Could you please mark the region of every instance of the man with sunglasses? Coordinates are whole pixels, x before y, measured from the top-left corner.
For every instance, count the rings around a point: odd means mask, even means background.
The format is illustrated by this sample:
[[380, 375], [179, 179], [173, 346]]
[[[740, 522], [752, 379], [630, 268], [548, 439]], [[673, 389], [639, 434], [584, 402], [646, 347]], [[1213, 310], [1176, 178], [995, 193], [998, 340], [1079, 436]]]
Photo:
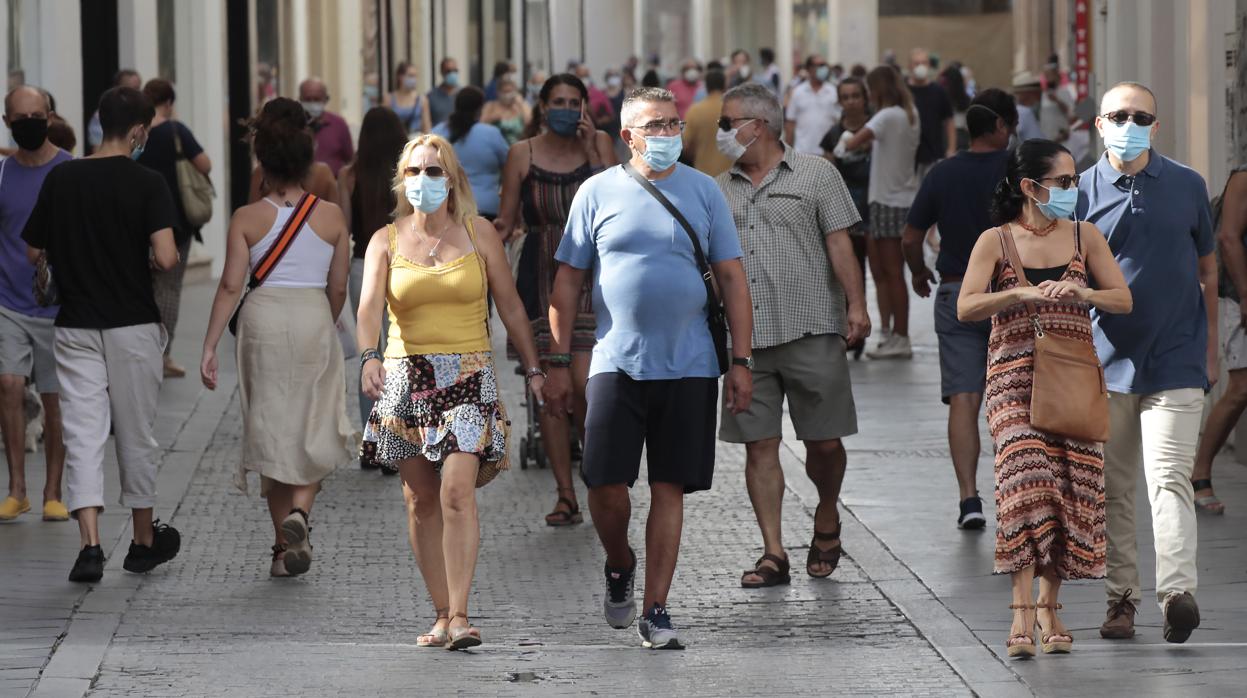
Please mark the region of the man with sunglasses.
[[1193, 594], [1197, 587], [1195, 506], [1191, 481], [1205, 394], [1217, 377], [1217, 280], [1214, 236], [1205, 182], [1196, 172], [1158, 153], [1150, 144], [1159, 127], [1155, 95], [1144, 85], [1126, 82], [1114, 86], [1104, 95], [1096, 124], [1108, 152], [1081, 176], [1077, 215], [1102, 229], [1125, 275], [1134, 299], [1134, 312], [1124, 315], [1092, 313], [1096, 344], [1110, 395], [1110, 439], [1105, 445], [1105, 474], [1108, 612], [1100, 634], [1107, 639], [1133, 638], [1137, 599], [1141, 590], [1135, 522], [1135, 491], [1141, 462], [1146, 478], [1156, 558], [1156, 593], [1163, 615], [1165, 640], [1184, 643], [1201, 620]]
[[745, 252], [745, 270], [753, 303], [754, 399], [747, 411], [723, 410], [720, 440], [746, 444], [745, 482], [762, 534], [764, 555], [740, 579], [744, 588], [770, 587], [790, 583], [789, 562], [782, 542], [781, 519], [784, 479], [779, 457], [786, 397], [797, 437], [806, 447], [805, 469], [820, 495], [813, 522], [814, 533], [805, 565], [808, 576], [824, 579], [834, 572], [841, 556], [840, 521], [836, 506], [848, 459], [841, 439], [857, 432], [857, 422], [845, 345], [864, 340], [870, 331], [863, 279], [847, 230], [861, 219], [840, 173], [824, 158], [800, 153], [780, 140], [782, 124], [780, 103], [764, 85], [749, 82], [725, 93], [717, 146], [735, 165], [715, 178], [730, 207]]
[[569, 356], [573, 320], [583, 284], [590, 276], [597, 331], [586, 391], [587, 407], [582, 465], [593, 522], [606, 553], [604, 614], [609, 626], [627, 629], [637, 615], [633, 592], [637, 557], [629, 544], [630, 488], [638, 478], [642, 448], [646, 450], [651, 501], [646, 530], [644, 608], [638, 627], [645, 648], [680, 650], [683, 646], [667, 612], [667, 599], [676, 566], [682, 530], [684, 494], [711, 488], [714, 466], [714, 435], [720, 367], [708, 321], [709, 298], [698, 260], [704, 253], [725, 305], [733, 359], [723, 385], [726, 408], [736, 413], [749, 408], [751, 391], [751, 308], [739, 241], [728, 204], [711, 178], [678, 162], [683, 126], [671, 91], [645, 87], [630, 92], [621, 108], [621, 137], [632, 153], [625, 166], [610, 168], [584, 181], [575, 195], [555, 258], [560, 262], [550, 299], [552, 357], [546, 393], [547, 409], [565, 415], [570, 391]]

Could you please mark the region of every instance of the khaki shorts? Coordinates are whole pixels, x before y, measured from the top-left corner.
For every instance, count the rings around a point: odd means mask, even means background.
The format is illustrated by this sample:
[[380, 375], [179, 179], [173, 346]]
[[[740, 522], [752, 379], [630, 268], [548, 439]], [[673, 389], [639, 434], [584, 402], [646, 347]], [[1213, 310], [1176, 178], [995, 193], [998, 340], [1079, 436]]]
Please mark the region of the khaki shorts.
[[30, 377], [40, 394], [54, 394], [59, 392], [56, 364], [53, 348], [54, 338], [53, 319], [28, 316], [0, 306], [0, 374]]
[[782, 345], [754, 351], [755, 369], [753, 373], [753, 398], [750, 409], [735, 416], [723, 409], [719, 438], [730, 443], [747, 443], [781, 437], [785, 395], [797, 438], [804, 441], [821, 441], [841, 438], [857, 433], [857, 422], [844, 339], [840, 335], [825, 334], [801, 338]]
[[1218, 303], [1220, 326], [1219, 336], [1222, 343], [1224, 364], [1227, 371], [1232, 371], [1247, 368], [1247, 332], [1241, 324], [1240, 304], [1222, 297]]

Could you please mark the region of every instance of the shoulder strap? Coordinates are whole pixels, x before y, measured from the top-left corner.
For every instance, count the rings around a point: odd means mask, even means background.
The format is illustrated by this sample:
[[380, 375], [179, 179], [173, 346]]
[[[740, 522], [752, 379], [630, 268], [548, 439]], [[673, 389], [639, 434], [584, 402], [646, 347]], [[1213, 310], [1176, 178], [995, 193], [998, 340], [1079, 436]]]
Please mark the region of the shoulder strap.
[[397, 235], [398, 231], [395, 223], [389, 223], [387, 226], [388, 244], [389, 262], [392, 264], [396, 256], [397, 248]]
[[473, 251], [478, 263], [482, 277], [482, 284], [484, 293], [486, 297], [486, 316], [485, 323], [487, 335], [492, 337], [492, 329], [490, 321], [489, 288], [487, 265], [477, 243], [473, 222], [471, 216], [465, 220], [465, 227], [471, 243], [473, 247]]
[[253, 270], [250, 281], [248, 285], [251, 290], [260, 286], [277, 265], [288, 250], [295, 239], [302, 230], [320, 199], [314, 195], [305, 192], [295, 205], [294, 210], [284, 225], [277, 237]]
[[2, 161], [0, 161], [0, 185], [2, 185], [4, 172], [7, 163], [12, 156], [8, 156]]
[[181, 159], [183, 156], [183, 152], [182, 145], [178, 128], [179, 123], [173, 120], [172, 125], [173, 137], [177, 159]]
[[1075, 220], [1075, 241], [1076, 255], [1082, 256], [1081, 255], [1080, 222], [1081, 224], [1081, 220]]
[[[1011, 233], [1006, 223], [998, 229], [1005, 252], [1019, 285], [1024, 287], [1032, 285], [1026, 277], [1024, 268]], [[1034, 303], [1030, 301], [1024, 301], [1024, 305], [1036, 328], [1038, 334], [1042, 334], [1038, 324], [1038, 312]]]
[[624, 162], [621, 167], [629, 174], [679, 222], [691, 240], [697, 265], [706, 286], [708, 298], [717, 305], [721, 303], [717, 290], [714, 285], [712, 270], [704, 253], [699, 239], [689, 222], [670, 200], [647, 179], [634, 169], [629, 162]]

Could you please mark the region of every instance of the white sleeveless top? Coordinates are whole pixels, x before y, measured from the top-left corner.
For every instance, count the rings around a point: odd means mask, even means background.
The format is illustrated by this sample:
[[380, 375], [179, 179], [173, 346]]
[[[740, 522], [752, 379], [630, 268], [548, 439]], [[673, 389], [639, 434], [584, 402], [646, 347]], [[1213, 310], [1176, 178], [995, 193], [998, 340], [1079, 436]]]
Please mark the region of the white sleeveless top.
[[[309, 221], [304, 223], [305, 229], [298, 234], [284, 255], [264, 281], [263, 286], [293, 288], [326, 288], [327, 276], [334, 252], [334, 247], [319, 237], [311, 227]], [[277, 209], [276, 218], [269, 232], [259, 241], [250, 248], [250, 269], [254, 270], [278, 236], [286, 222], [294, 212], [294, 206], [279, 206], [264, 196], [265, 201]]]

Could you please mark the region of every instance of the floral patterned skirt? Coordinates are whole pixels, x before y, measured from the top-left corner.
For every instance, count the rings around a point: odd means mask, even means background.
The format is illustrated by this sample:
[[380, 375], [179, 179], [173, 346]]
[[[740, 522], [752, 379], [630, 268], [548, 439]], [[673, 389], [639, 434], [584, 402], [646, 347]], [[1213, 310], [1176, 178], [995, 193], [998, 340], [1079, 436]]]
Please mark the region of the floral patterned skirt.
[[385, 361], [386, 377], [382, 395], [368, 418], [360, 457], [364, 463], [389, 464], [422, 456], [439, 469], [449, 454], [459, 452], [477, 455], [484, 463], [496, 463], [498, 469], [506, 469], [506, 441], [510, 425], [499, 397], [491, 352], [415, 355]]

